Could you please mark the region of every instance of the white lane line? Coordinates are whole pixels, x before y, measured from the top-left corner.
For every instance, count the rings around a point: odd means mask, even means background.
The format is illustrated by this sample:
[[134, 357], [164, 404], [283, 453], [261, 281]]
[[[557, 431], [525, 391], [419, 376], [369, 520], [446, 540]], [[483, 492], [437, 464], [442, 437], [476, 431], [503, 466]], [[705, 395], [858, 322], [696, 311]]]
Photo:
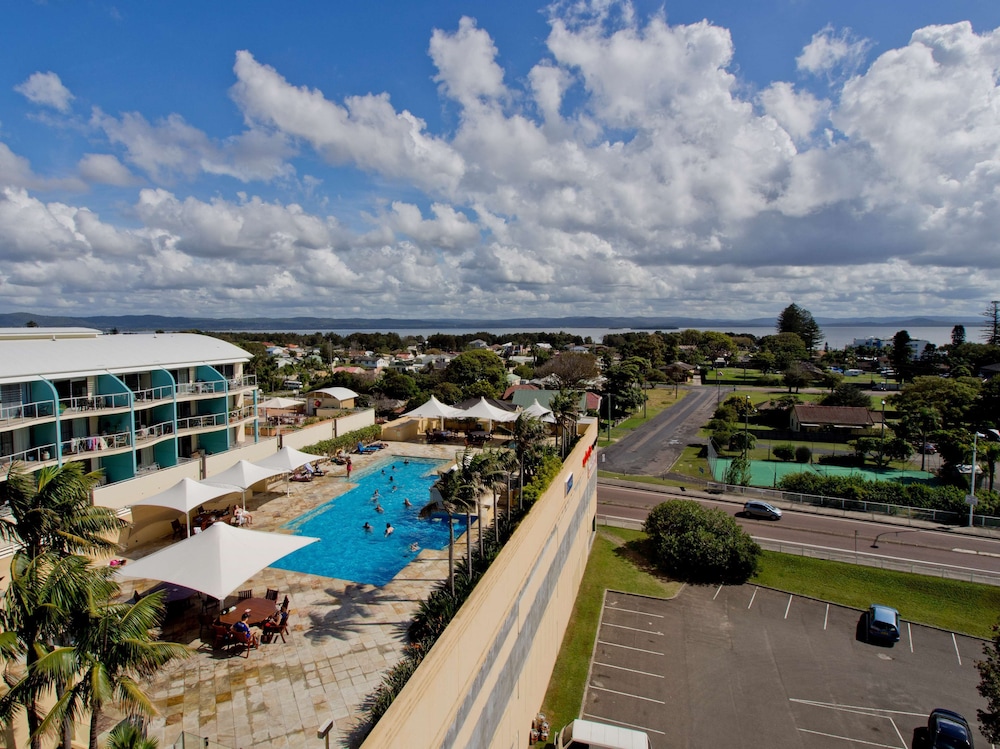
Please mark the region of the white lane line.
[[633, 651], [649, 654], [661, 656], [665, 655], [665, 653], [656, 651], [633, 647], [611, 642], [601, 640], [597, 640], [599, 644], [626, 649]]
[[790, 594], [784, 617], [784, 619], [788, 620], [787, 619], [792, 601], [793, 596], [791, 595]]
[[907, 622], [907, 629], [909, 646], [911, 654], [914, 652], [913, 646], [912, 631], [911, 626], [909, 622]]
[[899, 749], [899, 746], [884, 744], [857, 739], [850, 737], [836, 735], [807, 729], [799, 728], [798, 730], [802, 732], [826, 737], [859, 744], [876, 747], [880, 747], [884, 749]]
[[759, 588], [755, 587], [755, 589], [749, 603], [747, 607], [748, 611], [751, 608], [754, 601]]
[[720, 585], [714, 595], [712, 600], [714, 601], [722, 590], [724, 586]]
[[895, 730], [900, 741], [903, 749], [907, 749], [907, 744], [893, 718], [889, 717], [890, 722]]
[[950, 550], [955, 553], [967, 554], [981, 556], [991, 557], [995, 557], [1000, 558], [1000, 554], [990, 552], [959, 548], [954, 548]]
[[665, 732], [639, 725], [616, 720], [611, 718], [587, 712], [583, 712], [583, 716], [587, 718], [594, 718], [601, 722], [610, 723], [644, 731], [656, 733], [662, 735], [666, 735]]
[[962, 662], [958, 646], [956, 637], [954, 633], [952, 633], [952, 637], [955, 650], [959, 665], [961, 666]]
[[630, 631], [656, 635], [663, 636], [663, 632], [654, 631], [614, 624], [605, 621], [604, 626], [615, 628], [622, 629]]
[[829, 610], [830, 608], [830, 603], [826, 604], [826, 612], [824, 617], [824, 621], [823, 630], [825, 631], [827, 630]]
[[591, 684], [590, 684], [588, 688], [596, 690], [610, 693], [641, 700], [655, 703], [665, 705], [666, 703], [662, 701], [634, 694], [608, 689]]
[[611, 610], [618, 612], [630, 613], [647, 616], [659, 618], [665, 618], [664, 615], [659, 615], [638, 610], [624, 609], [615, 607]]
[[893, 714], [909, 716], [917, 716], [926, 717], [926, 712], [914, 712], [849, 705], [843, 705], [836, 703], [831, 703], [793, 698], [789, 698], [789, 701], [794, 703], [819, 707], [823, 707], [848, 712], [856, 712], [877, 717], [884, 715]]
[[662, 675], [643, 671], [600, 662], [595, 661], [593, 665], [597, 665], [625, 671], [632, 673], [660, 678], [666, 678]]

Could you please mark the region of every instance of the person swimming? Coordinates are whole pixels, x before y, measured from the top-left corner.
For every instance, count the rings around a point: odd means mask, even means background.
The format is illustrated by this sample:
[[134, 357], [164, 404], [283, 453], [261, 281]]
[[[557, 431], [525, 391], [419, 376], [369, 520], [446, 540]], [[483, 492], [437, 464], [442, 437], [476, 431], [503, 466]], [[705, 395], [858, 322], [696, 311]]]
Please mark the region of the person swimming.
[[369, 522], [367, 521], [366, 521], [363, 526], [363, 530], [367, 532], [371, 532], [373, 529]]
[[418, 542], [414, 541], [416, 542], [411, 543], [409, 547], [410, 552], [415, 552], [420, 548]]
[[412, 504], [408, 498], [404, 498], [404, 506], [408, 508], [413, 506], [412, 505]]
[[390, 522], [386, 522], [386, 528], [384, 534], [387, 537], [393, 533], [394, 529]]
[[384, 509], [380, 504], [376, 503], [375, 510], [376, 512], [380, 513], [384, 513]]

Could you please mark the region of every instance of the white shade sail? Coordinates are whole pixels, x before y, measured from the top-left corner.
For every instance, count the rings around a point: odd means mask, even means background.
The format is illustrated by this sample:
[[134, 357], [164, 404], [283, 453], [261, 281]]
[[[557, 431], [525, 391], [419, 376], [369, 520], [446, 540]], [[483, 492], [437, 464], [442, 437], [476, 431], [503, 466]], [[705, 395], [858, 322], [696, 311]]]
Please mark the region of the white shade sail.
[[483, 419], [500, 422], [509, 422], [516, 421], [518, 414], [515, 412], [507, 411], [492, 405], [482, 397], [475, 405], [460, 412], [460, 417]]
[[414, 409], [404, 414], [404, 416], [408, 416], [428, 418], [457, 418], [466, 415], [461, 409], [441, 403], [433, 394], [428, 401]]
[[183, 478], [176, 484], [161, 492], [133, 503], [132, 507], [139, 506], [154, 506], [171, 508], [184, 513], [187, 518], [188, 531], [190, 535], [190, 512], [206, 502], [228, 494], [241, 492], [241, 487], [221, 484], [207, 484], [188, 478]]
[[220, 473], [209, 477], [203, 482], [213, 485], [221, 484], [235, 486], [245, 490], [258, 482], [286, 472], [282, 469], [267, 468], [241, 459], [234, 465]]
[[258, 407], [262, 409], [292, 409], [298, 407], [303, 407], [306, 405], [304, 401], [280, 397], [275, 397], [258, 403]]
[[551, 410], [543, 406], [535, 399], [531, 405], [524, 409], [522, 413], [537, 418], [546, 423], [555, 423], [555, 418]]
[[319, 540], [318, 538], [247, 530], [219, 522], [214, 524], [201, 533], [119, 568], [117, 573], [123, 577], [161, 580], [197, 590], [222, 600], [260, 570], [296, 550]]
[[258, 461], [254, 465], [270, 469], [274, 469], [284, 473], [292, 472], [305, 465], [316, 461], [322, 459], [322, 456], [313, 455], [303, 452], [291, 447], [286, 446], [276, 453]]

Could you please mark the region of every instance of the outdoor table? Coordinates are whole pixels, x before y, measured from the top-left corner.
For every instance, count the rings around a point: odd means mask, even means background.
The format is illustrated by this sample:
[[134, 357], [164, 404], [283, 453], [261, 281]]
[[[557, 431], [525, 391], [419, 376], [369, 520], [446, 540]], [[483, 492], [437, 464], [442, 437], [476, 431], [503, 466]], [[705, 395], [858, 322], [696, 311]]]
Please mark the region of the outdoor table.
[[143, 597], [161, 591], [165, 591], [164, 603], [173, 603], [185, 600], [197, 594], [197, 591], [183, 586], [167, 582], [162, 582], [140, 594]]
[[243, 613], [248, 610], [250, 611], [249, 625], [258, 625], [276, 612], [277, 605], [275, 600], [263, 598], [251, 598], [237, 601], [233, 611], [220, 615], [219, 623], [230, 627], [241, 620]]

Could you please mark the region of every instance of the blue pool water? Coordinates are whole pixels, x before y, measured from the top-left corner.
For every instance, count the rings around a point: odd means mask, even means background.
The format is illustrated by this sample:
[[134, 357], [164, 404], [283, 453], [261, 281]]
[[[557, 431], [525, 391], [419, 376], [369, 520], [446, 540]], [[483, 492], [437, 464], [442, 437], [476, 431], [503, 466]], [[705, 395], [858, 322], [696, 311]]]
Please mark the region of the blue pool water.
[[[282, 558], [272, 565], [277, 568], [379, 586], [384, 585], [417, 556], [420, 549], [445, 549], [448, 544], [448, 515], [437, 515], [428, 519], [419, 518], [420, 509], [428, 503], [430, 488], [438, 477], [437, 471], [446, 465], [445, 461], [411, 458], [383, 455], [371, 465], [354, 471], [351, 478], [358, 486], [282, 526], [301, 535], [317, 537], [321, 540]], [[456, 537], [465, 531], [465, 518], [455, 518]], [[384, 513], [377, 513], [372, 497], [377, 488]], [[388, 537], [383, 535], [388, 521], [396, 529]], [[363, 526], [366, 521], [372, 526], [372, 531], [364, 531]], [[414, 541], [420, 546], [416, 551], [409, 550]], [[408, 498], [413, 507], [405, 507], [404, 498]]]

